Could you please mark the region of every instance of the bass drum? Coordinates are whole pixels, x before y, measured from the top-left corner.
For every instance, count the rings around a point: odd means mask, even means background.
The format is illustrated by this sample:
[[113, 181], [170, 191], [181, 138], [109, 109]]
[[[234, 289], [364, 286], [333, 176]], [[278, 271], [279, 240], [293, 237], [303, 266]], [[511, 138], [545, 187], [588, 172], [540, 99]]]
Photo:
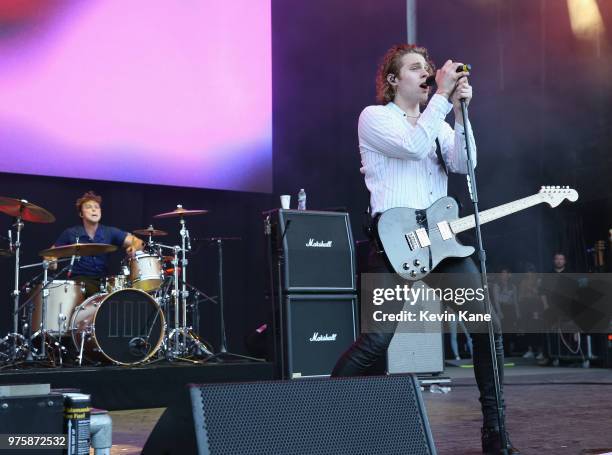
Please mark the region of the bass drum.
[[78, 354], [83, 349], [83, 356], [93, 362], [112, 363], [122, 365], [132, 365], [146, 361], [158, 351], [162, 343], [165, 329], [165, 319], [159, 306], [151, 296], [141, 290], [133, 289], [124, 289], [108, 294], [97, 294], [87, 299], [75, 309], [71, 321], [72, 338]]

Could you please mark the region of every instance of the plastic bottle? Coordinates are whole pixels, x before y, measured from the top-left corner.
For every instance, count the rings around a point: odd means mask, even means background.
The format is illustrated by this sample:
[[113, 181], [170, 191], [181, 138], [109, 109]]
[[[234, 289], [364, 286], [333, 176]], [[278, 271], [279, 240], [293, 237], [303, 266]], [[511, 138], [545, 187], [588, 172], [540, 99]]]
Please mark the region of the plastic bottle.
[[299, 190], [298, 197], [298, 210], [306, 210], [306, 193], [304, 189], [303, 188]]

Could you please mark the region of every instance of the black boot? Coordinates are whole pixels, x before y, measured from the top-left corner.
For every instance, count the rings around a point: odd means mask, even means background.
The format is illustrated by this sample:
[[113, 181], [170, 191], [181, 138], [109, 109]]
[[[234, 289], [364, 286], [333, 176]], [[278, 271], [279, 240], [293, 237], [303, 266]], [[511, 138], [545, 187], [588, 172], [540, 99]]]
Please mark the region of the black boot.
[[[483, 454], [490, 455], [497, 455], [502, 454], [502, 446], [501, 435], [498, 428], [489, 427], [481, 428], [481, 437]], [[507, 453], [509, 455], [520, 455], [519, 450], [514, 447], [511, 442], [506, 431]]]

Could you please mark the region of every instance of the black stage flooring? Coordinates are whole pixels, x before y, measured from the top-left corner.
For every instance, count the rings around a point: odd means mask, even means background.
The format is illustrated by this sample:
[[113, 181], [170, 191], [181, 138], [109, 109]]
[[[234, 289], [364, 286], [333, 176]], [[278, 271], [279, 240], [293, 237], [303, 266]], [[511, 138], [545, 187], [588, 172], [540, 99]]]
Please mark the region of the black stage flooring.
[[199, 383], [254, 381], [273, 379], [274, 372], [272, 362], [246, 362], [242, 361], [202, 364], [163, 361], [139, 366], [125, 366], [75, 367], [4, 369], [0, 371], [0, 385], [15, 384], [49, 383], [53, 389], [73, 388], [92, 395], [92, 406], [109, 410], [118, 410], [166, 407], [175, 400], [187, 383]]

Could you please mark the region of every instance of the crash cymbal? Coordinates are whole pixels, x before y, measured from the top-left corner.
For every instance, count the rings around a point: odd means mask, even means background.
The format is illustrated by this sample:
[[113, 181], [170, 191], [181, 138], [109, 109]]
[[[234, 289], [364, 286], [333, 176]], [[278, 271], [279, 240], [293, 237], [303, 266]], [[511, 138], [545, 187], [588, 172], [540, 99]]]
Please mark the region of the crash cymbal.
[[5, 197], [0, 197], [0, 211], [12, 217], [20, 217], [24, 221], [39, 223], [51, 223], [55, 221], [55, 216], [43, 208], [28, 202], [29, 201]]
[[188, 216], [203, 215], [208, 213], [208, 210], [188, 210], [183, 208], [182, 205], [177, 205], [177, 208], [173, 211], [159, 214], [154, 216], [153, 218], [168, 218]]
[[154, 229], [152, 225], [145, 229], [135, 230], [132, 233], [144, 236], [165, 236], [169, 234], [166, 231]]
[[84, 243], [82, 244], [73, 244], [51, 248], [46, 249], [39, 252], [39, 256], [60, 258], [73, 256], [90, 256], [103, 254], [112, 252], [117, 250], [117, 246], [108, 244], [94, 243]]

